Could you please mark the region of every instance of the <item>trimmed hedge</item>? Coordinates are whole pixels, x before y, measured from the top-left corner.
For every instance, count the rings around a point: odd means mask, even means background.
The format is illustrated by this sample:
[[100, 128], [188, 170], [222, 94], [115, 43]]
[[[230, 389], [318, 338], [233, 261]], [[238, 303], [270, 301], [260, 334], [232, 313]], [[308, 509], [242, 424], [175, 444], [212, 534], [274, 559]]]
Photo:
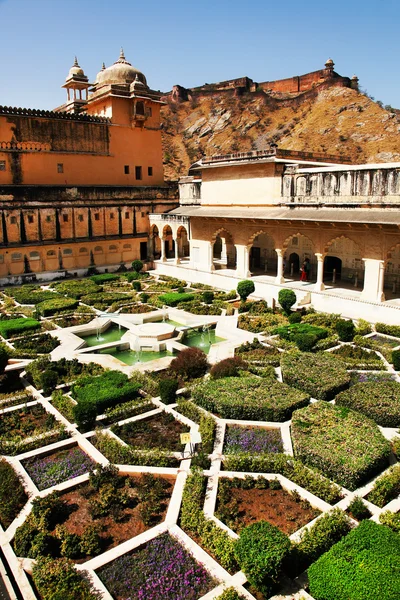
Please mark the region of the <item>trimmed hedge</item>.
[[132, 295], [116, 292], [99, 292], [94, 294], [89, 294], [81, 297], [81, 302], [88, 305], [93, 306], [102, 310], [102, 307], [111, 305], [113, 303], [122, 300], [128, 301], [133, 299]]
[[47, 333], [36, 335], [26, 336], [13, 342], [15, 350], [14, 356], [22, 356], [25, 352], [32, 354], [30, 355], [45, 354], [49, 353], [60, 345], [60, 341], [56, 338]]
[[297, 411], [293, 414], [291, 429], [294, 453], [297, 458], [309, 466], [317, 468], [327, 476], [348, 489], [353, 490], [384, 469], [388, 464], [390, 452], [390, 444], [384, 437], [375, 423], [360, 413], [344, 407], [336, 406], [323, 402], [319, 402]]
[[316, 340], [325, 339], [328, 335], [328, 330], [321, 327], [316, 326], [305, 323], [294, 323], [289, 325], [285, 326], [278, 327], [272, 331], [272, 335], [279, 335], [283, 339], [291, 341], [295, 341], [296, 336], [311, 335], [315, 336]]
[[179, 413], [199, 424], [199, 429], [202, 439], [202, 449], [204, 453], [211, 454], [213, 450], [216, 427], [216, 422], [214, 418], [197, 407], [194, 403], [189, 400], [178, 399], [178, 404], [177, 409]]
[[372, 419], [379, 425], [383, 427], [396, 427], [400, 426], [400, 383], [393, 381], [384, 381], [382, 382], [369, 382], [356, 384], [349, 389], [337, 395], [335, 401], [338, 406], [344, 406], [358, 411], [368, 416]]
[[5, 529], [9, 526], [18, 514], [27, 501], [28, 500], [28, 496], [24, 488], [20, 477], [13, 468], [6, 460], [1, 458], [0, 461], [0, 523]]
[[32, 318], [26, 318], [20, 317], [20, 318], [5, 320], [0, 320], [0, 333], [4, 338], [8, 338], [16, 335], [25, 333], [26, 331], [30, 331], [35, 330], [40, 328], [41, 326], [40, 322]]
[[112, 281], [116, 281], [120, 279], [120, 276], [116, 274], [108, 273], [103, 273], [105, 274], [101, 274], [90, 276], [90, 280], [94, 282], [98, 285], [100, 285], [104, 283], [108, 283]]
[[81, 297], [89, 294], [93, 294], [97, 292], [101, 292], [101, 288], [93, 281], [90, 278], [85, 280], [75, 280], [62, 282], [53, 284], [54, 288], [61, 294], [66, 295], [75, 299], [79, 299]]
[[298, 461], [284, 454], [271, 454], [259, 456], [251, 454], [226, 455], [223, 464], [224, 470], [263, 473], [274, 473], [281, 474], [328, 503], [333, 504], [339, 501], [341, 497], [341, 491], [339, 487], [321, 474], [310, 469]]
[[13, 295], [14, 298], [19, 304], [36, 305], [44, 301], [46, 301], [59, 298], [60, 296], [58, 293], [46, 290], [26, 290], [22, 289], [19, 291], [15, 291]]
[[266, 521], [261, 520], [242, 529], [238, 540], [235, 546], [235, 556], [242, 570], [246, 575], [249, 582], [265, 595], [269, 597], [270, 593], [282, 574], [283, 562], [288, 555], [290, 550], [290, 541], [287, 535], [283, 533], [275, 526]]
[[373, 351], [369, 352], [362, 347], [347, 345], [343, 345], [332, 351], [331, 354], [343, 361], [347, 369], [370, 370], [385, 370], [385, 365], [377, 354]]
[[397, 497], [400, 493], [400, 465], [398, 464], [392, 467], [380, 477], [376, 481], [372, 490], [368, 496], [368, 500], [381, 508], [385, 506], [389, 502]]
[[72, 385], [72, 394], [74, 398], [78, 403], [89, 403], [96, 406], [97, 414], [101, 414], [106, 408], [131, 400], [139, 395], [140, 383], [131, 382], [125, 374], [118, 371], [108, 371], [98, 377], [86, 376], [80, 378]]
[[400, 536], [385, 526], [366, 520], [334, 546], [309, 568], [308, 573], [311, 595], [317, 600], [341, 600], [345, 599], [358, 600], [398, 600], [400, 587]]
[[32, 575], [34, 583], [40, 594], [41, 600], [100, 600], [100, 595], [93, 587], [89, 579], [85, 576], [85, 572], [76, 570], [73, 562], [67, 558], [53, 559], [49, 557], [42, 556], [37, 559], [33, 567]]
[[400, 326], [398, 325], [388, 325], [384, 323], [379, 323], [379, 322], [375, 324], [375, 330], [379, 333], [380, 333], [400, 338]]
[[186, 293], [170, 292], [172, 293], [167, 293], [159, 296], [159, 300], [164, 304], [173, 307], [177, 306], [180, 302], [190, 302], [195, 300], [195, 295], [191, 293]]
[[165, 452], [156, 449], [142, 450], [135, 450], [134, 448], [126, 446], [109, 435], [96, 429], [96, 435], [89, 440], [111, 463], [120, 464], [142, 466], [169, 467], [176, 468], [179, 464], [178, 459]]
[[348, 387], [350, 383], [350, 376], [341, 360], [334, 357], [326, 353], [318, 355], [308, 353], [288, 354], [282, 356], [281, 363], [282, 373], [284, 382], [309, 394], [313, 397], [320, 400], [331, 400], [340, 392]]
[[58, 298], [60, 299], [49, 300], [42, 302], [37, 305], [37, 309], [40, 313], [44, 317], [52, 315], [58, 312], [68, 310], [72, 310], [76, 308], [79, 304], [78, 300], [67, 298]]
[[223, 418], [232, 419], [271, 421], [284, 421], [289, 419], [293, 411], [308, 404], [309, 400], [309, 395], [294, 389], [285, 384], [266, 378], [261, 379], [257, 377], [252, 376], [248, 377], [232, 377], [208, 381], [196, 387], [193, 392], [194, 401], [200, 406], [214, 413]]

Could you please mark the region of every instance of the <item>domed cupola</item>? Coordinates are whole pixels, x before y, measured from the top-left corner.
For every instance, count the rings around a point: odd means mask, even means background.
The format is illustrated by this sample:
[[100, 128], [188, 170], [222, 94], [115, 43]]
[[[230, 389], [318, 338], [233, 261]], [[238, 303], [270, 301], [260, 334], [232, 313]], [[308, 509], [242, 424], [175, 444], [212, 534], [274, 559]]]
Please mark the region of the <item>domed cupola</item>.
[[126, 60], [122, 47], [121, 49], [120, 56], [116, 62], [112, 65], [110, 67], [104, 68], [97, 74], [95, 82], [96, 88], [105, 85], [130, 85], [137, 77], [141, 83], [147, 87], [147, 82], [144, 74], [134, 67]]

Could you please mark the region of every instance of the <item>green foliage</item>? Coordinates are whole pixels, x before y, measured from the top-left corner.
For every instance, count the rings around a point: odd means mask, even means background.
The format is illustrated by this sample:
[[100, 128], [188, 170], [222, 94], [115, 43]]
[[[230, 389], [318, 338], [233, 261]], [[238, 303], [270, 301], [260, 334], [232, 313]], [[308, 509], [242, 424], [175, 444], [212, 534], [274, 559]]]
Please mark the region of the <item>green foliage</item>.
[[9, 350], [5, 343], [0, 343], [0, 373], [1, 375], [4, 371], [6, 366], [7, 366], [9, 357]]
[[49, 370], [49, 369], [56, 372], [58, 376], [58, 384], [63, 383], [68, 383], [76, 379], [78, 375], [85, 374], [95, 375], [104, 372], [103, 368], [95, 363], [81, 364], [77, 359], [69, 360], [63, 358], [57, 361], [50, 361], [49, 357], [43, 356], [32, 362], [24, 368], [37, 389], [41, 389], [43, 387], [42, 380], [43, 373]]
[[244, 454], [229, 455], [224, 458], [224, 469], [231, 471], [240, 471], [262, 473], [278, 473], [283, 475], [292, 481], [330, 504], [336, 503], [340, 498], [340, 488], [321, 474], [311, 470], [297, 460], [289, 459], [287, 455], [277, 453], [259, 456], [250, 454]]
[[132, 296], [124, 293], [112, 292], [98, 292], [100, 293], [90, 294], [82, 297], [81, 302], [88, 305], [93, 306], [99, 310], [103, 310], [115, 302], [119, 301], [124, 300], [128, 301], [132, 299]]
[[101, 538], [99, 534], [99, 527], [94, 524], [90, 524], [85, 527], [80, 538], [80, 550], [83, 555], [88, 556], [95, 556], [101, 553]]
[[255, 289], [255, 286], [253, 281], [249, 280], [243, 280], [238, 283], [237, 287], [237, 291], [242, 301], [245, 302], [250, 294], [254, 293]]
[[283, 561], [288, 556], [290, 548], [290, 543], [289, 538], [276, 527], [266, 521], [259, 521], [242, 529], [240, 536], [235, 546], [235, 556], [241, 569], [246, 575], [250, 583], [265, 595], [269, 596], [282, 573]]
[[43, 600], [99, 600], [101, 595], [95, 592], [89, 581], [85, 576], [85, 572], [77, 571], [71, 561], [65, 558], [55, 560], [45, 557], [39, 557], [33, 567], [33, 579], [42, 599]]
[[45, 396], [49, 396], [55, 389], [57, 385], [58, 380], [58, 376], [56, 372], [50, 369], [43, 372], [41, 382], [42, 382], [43, 394]]
[[392, 351], [391, 360], [395, 371], [400, 371], [400, 350], [394, 350]]
[[213, 555], [220, 564], [230, 572], [238, 570], [234, 554], [235, 541], [229, 536], [227, 532], [218, 527], [214, 522], [206, 518], [203, 511], [204, 496], [206, 479], [202, 474], [196, 471], [187, 477], [183, 493], [180, 517], [180, 525], [185, 532], [194, 535], [200, 539], [200, 545]]
[[352, 320], [338, 319], [335, 325], [335, 328], [340, 340], [344, 342], [349, 342], [353, 340], [355, 333], [355, 328], [354, 324]]
[[344, 406], [359, 411], [372, 419], [379, 425], [383, 427], [396, 427], [400, 426], [400, 383], [393, 381], [384, 381], [380, 382], [371, 382], [359, 383], [344, 391], [337, 395], [335, 401], [338, 406]]
[[53, 350], [60, 345], [59, 340], [47, 333], [30, 336], [25, 336], [12, 342], [15, 349], [15, 355], [23, 357], [24, 353], [33, 355], [50, 353]]
[[387, 325], [387, 324], [379, 322], [375, 324], [375, 330], [379, 333], [380, 333], [400, 338], [400, 325]]
[[28, 497], [23, 486], [22, 480], [10, 464], [5, 459], [1, 458], [0, 461], [0, 524], [6, 529], [18, 514], [27, 501]]
[[[328, 333], [327, 329], [306, 323], [296, 323], [286, 326], [282, 326], [275, 329], [271, 332], [275, 335], [277, 334], [283, 339], [290, 340], [288, 341], [294, 340], [295, 336], [301, 336], [306, 334], [315, 336], [319, 340], [327, 337]], [[292, 314], [298, 314], [297, 312]]]
[[83, 402], [92, 403], [96, 408], [97, 414], [101, 414], [106, 408], [114, 406], [117, 404], [128, 401], [138, 396], [140, 384], [130, 381], [126, 375], [118, 371], [107, 371], [98, 377], [84, 376], [78, 379], [72, 386], [72, 394], [78, 405]]
[[159, 393], [161, 400], [164, 404], [172, 404], [176, 402], [176, 393], [179, 387], [179, 383], [177, 379], [162, 379], [159, 383]]
[[164, 304], [172, 307], [176, 307], [180, 303], [184, 303], [193, 301], [195, 299], [195, 295], [191, 293], [185, 293], [171, 292], [159, 296], [159, 300]]
[[235, 357], [227, 358], [222, 360], [214, 365], [211, 369], [210, 374], [212, 379], [218, 379], [228, 377], [238, 377], [240, 372], [247, 369], [247, 364], [241, 357], [237, 356]]
[[75, 405], [74, 404], [70, 397], [64, 395], [62, 390], [55, 390], [52, 394], [51, 402], [56, 409], [67, 419], [72, 422], [75, 420], [74, 417], [73, 409]]
[[144, 266], [142, 261], [137, 259], [133, 261], [131, 266], [134, 271], [135, 272], [139, 273], [142, 271], [143, 267]]
[[207, 371], [209, 365], [208, 363], [207, 356], [200, 348], [192, 347], [187, 348], [187, 349], [180, 351], [177, 357], [173, 359], [170, 365], [171, 371], [175, 373], [178, 377], [182, 377], [184, 379], [194, 379], [203, 376]]
[[125, 446], [110, 436], [100, 431], [96, 431], [96, 436], [90, 440], [100, 452], [111, 462], [118, 464], [124, 464], [142, 466], [141, 465], [163, 467], [176, 467], [178, 462], [177, 459], [162, 451], [158, 450], [136, 450], [131, 447]]
[[227, 588], [220, 596], [219, 595], [217, 600], [245, 600], [243, 596], [238, 593], [233, 587], [229, 587], [231, 588]]
[[236, 354], [241, 357], [244, 361], [250, 365], [259, 366], [266, 366], [271, 365], [275, 367], [279, 366], [281, 353], [274, 347], [261, 344], [256, 337], [252, 342], [247, 342], [243, 344], [236, 349]]
[[343, 345], [332, 351], [332, 355], [337, 357], [344, 362], [347, 369], [372, 370], [384, 370], [385, 366], [379, 357], [375, 352], [371, 352], [361, 347], [349, 345]]
[[372, 490], [368, 496], [368, 500], [381, 508], [385, 506], [389, 502], [400, 494], [400, 465], [398, 464], [390, 468], [389, 470], [376, 480]]
[[295, 574], [301, 573], [312, 563], [350, 532], [351, 528], [351, 522], [348, 516], [341, 510], [336, 508], [331, 511], [321, 516], [311, 527], [304, 529], [300, 540], [293, 545], [291, 556], [292, 563], [291, 568]]
[[149, 299], [150, 297], [148, 293], [142, 292], [139, 297], [141, 302], [144, 303], [146, 303]]
[[117, 281], [121, 278], [118, 274], [108, 273], [104, 273], [102, 274], [94, 275], [90, 277], [90, 280], [94, 282], [95, 284], [100, 285], [106, 283], [108, 283], [113, 281]]
[[355, 496], [348, 506], [348, 509], [354, 518], [360, 521], [370, 517], [371, 515], [370, 511], [363, 501], [361, 497]]
[[290, 314], [291, 308], [296, 302], [296, 295], [294, 291], [289, 289], [283, 289], [279, 291], [278, 297], [278, 301], [284, 312], [288, 315]]
[[20, 318], [4, 320], [0, 320], [0, 334], [5, 338], [9, 338], [21, 334], [21, 335], [28, 331], [39, 329], [41, 326], [40, 322], [34, 319], [30, 318], [26, 318], [20, 317]]
[[400, 546], [400, 537], [388, 528], [370, 521], [366, 520], [322, 556], [308, 570], [310, 593], [317, 600], [342, 600], [346, 598], [355, 600], [397, 600], [400, 587], [400, 570], [399, 566]]
[[380, 523], [389, 527], [393, 531], [400, 534], [400, 513], [394, 513], [390, 511], [386, 511], [380, 514], [379, 519]]
[[308, 353], [288, 354], [282, 355], [281, 364], [284, 383], [309, 393], [313, 397], [320, 400], [331, 400], [341, 391], [347, 388], [350, 382], [350, 376], [346, 370], [342, 362], [338, 359], [325, 353], [317, 355]]
[[369, 322], [363, 319], [358, 319], [357, 323], [356, 332], [355, 330], [356, 335], [364, 336], [372, 332], [372, 328]]
[[49, 316], [63, 311], [75, 309], [78, 305], [78, 301], [70, 298], [59, 298], [57, 299], [49, 300], [42, 302], [37, 305], [37, 309], [43, 317]]
[[85, 279], [83, 280], [75, 280], [62, 282], [54, 284], [53, 283], [54, 287], [60, 294], [68, 296], [75, 299], [79, 299], [83, 296], [96, 293], [101, 291], [101, 289], [95, 282], [90, 279]]
[[141, 290], [141, 282], [139, 281], [133, 281], [132, 283], [132, 287], [136, 292], [140, 292]]
[[244, 329], [253, 333], [259, 333], [264, 332], [271, 333], [272, 331], [277, 325], [286, 324], [287, 320], [285, 316], [278, 314], [274, 314], [269, 312], [264, 314], [258, 315], [253, 315], [249, 313], [244, 315], [240, 315], [238, 321], [238, 326], [242, 329]]
[[298, 334], [293, 337], [294, 341], [298, 349], [303, 352], [311, 352], [314, 348], [318, 340], [317, 336], [311, 333], [305, 333], [303, 334]]
[[302, 318], [302, 316], [300, 312], [294, 312], [290, 314], [289, 313], [288, 320], [290, 324], [296, 324], [301, 322]]
[[14, 289], [12, 294], [8, 293], [14, 297], [14, 298], [19, 304], [36, 305], [44, 301], [60, 298], [59, 294], [55, 292], [47, 291], [40, 289], [34, 290], [26, 289], [24, 287]]
[[318, 469], [338, 483], [352, 491], [387, 466], [390, 453], [390, 444], [384, 437], [375, 423], [360, 413], [344, 407], [336, 406], [323, 402], [318, 402], [295, 412], [292, 417], [291, 433], [295, 456], [307, 465]]
[[206, 290], [202, 294], [202, 298], [204, 303], [208, 304], [212, 304], [212, 303], [214, 299], [214, 292]]
[[96, 403], [85, 399], [78, 402], [72, 409], [73, 419], [80, 430], [84, 431], [88, 431], [94, 428], [96, 423], [96, 419], [98, 412], [96, 405]]
[[214, 418], [198, 408], [194, 403], [188, 400], [179, 399], [177, 410], [183, 415], [195, 422], [199, 424], [199, 429], [202, 439], [202, 449], [204, 453], [211, 454], [213, 450], [216, 427], [216, 423]]
[[223, 418], [268, 421], [284, 421], [290, 418], [293, 410], [307, 405], [309, 401], [309, 396], [282, 383], [251, 376], [245, 377], [210, 380], [196, 387], [193, 393], [194, 400], [198, 405]]

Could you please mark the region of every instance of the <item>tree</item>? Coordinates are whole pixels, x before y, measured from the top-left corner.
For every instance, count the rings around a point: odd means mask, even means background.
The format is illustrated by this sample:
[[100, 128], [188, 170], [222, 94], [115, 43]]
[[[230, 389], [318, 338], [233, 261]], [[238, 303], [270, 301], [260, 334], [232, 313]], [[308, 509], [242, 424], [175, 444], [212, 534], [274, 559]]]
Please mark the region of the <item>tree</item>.
[[278, 297], [278, 301], [284, 311], [287, 315], [290, 314], [291, 308], [296, 302], [296, 295], [294, 291], [289, 289], [283, 289], [279, 291]]
[[134, 260], [132, 263], [132, 267], [135, 272], [139, 273], [143, 268], [143, 262], [140, 260]]
[[237, 291], [242, 301], [245, 302], [250, 294], [254, 292], [255, 290], [254, 282], [250, 280], [243, 280], [238, 283], [237, 287]]

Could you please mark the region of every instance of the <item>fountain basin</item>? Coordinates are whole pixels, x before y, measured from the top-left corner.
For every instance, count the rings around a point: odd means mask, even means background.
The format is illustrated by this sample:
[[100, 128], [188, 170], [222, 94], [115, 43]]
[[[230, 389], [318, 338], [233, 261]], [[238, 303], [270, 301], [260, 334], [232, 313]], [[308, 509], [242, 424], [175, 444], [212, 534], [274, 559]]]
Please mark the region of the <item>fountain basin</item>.
[[146, 340], [160, 341], [172, 338], [175, 332], [175, 326], [162, 322], [149, 322], [135, 327], [131, 330], [133, 334], [139, 338], [139, 340], [145, 339]]

